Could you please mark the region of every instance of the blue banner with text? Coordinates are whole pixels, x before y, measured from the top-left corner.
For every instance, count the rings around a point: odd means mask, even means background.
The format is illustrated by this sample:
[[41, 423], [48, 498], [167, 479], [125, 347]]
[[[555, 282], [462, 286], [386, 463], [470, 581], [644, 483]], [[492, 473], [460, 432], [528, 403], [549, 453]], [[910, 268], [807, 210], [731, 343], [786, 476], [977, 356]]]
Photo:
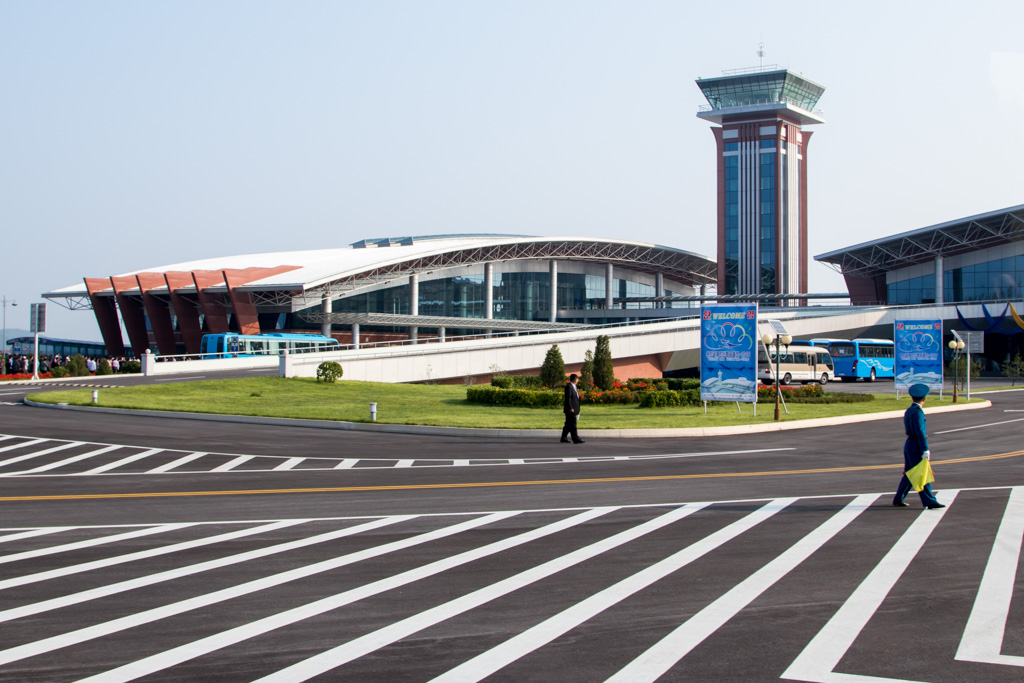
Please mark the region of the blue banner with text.
[[757, 402], [757, 383], [756, 379], [758, 350], [757, 325], [757, 305], [718, 305], [702, 307], [701, 324], [701, 401]]
[[943, 324], [941, 320], [899, 320], [894, 323], [895, 362], [894, 370], [895, 388], [899, 391], [906, 391], [912, 385], [918, 383], [925, 384], [933, 390], [941, 390], [943, 382]]

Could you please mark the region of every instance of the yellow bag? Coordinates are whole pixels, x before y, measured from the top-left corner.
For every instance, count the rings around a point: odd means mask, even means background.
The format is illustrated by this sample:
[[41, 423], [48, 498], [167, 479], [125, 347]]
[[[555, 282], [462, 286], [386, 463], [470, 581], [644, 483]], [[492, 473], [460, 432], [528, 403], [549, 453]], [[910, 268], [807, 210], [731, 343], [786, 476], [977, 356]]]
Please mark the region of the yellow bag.
[[905, 472], [905, 475], [915, 491], [919, 492], [923, 490], [925, 486], [935, 480], [929, 459], [922, 459], [916, 466]]

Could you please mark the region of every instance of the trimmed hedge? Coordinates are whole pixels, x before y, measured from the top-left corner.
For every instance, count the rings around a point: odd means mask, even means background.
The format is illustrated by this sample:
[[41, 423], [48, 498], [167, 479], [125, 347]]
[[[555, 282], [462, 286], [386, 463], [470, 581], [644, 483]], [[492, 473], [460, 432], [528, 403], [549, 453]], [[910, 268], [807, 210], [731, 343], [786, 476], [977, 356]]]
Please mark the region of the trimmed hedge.
[[627, 380], [627, 384], [631, 389], [639, 385], [645, 385], [645, 387], [658, 387], [664, 384], [664, 389], [678, 391], [700, 388], [700, 380], [696, 378], [631, 378]]
[[524, 407], [547, 408], [561, 408], [563, 401], [563, 393], [559, 391], [536, 391], [525, 389], [506, 389], [495, 386], [480, 385], [467, 387], [467, 401], [475, 403]]
[[525, 375], [496, 375], [492, 377], [491, 386], [503, 389], [526, 389], [537, 390], [542, 389], [543, 385], [539, 376]]

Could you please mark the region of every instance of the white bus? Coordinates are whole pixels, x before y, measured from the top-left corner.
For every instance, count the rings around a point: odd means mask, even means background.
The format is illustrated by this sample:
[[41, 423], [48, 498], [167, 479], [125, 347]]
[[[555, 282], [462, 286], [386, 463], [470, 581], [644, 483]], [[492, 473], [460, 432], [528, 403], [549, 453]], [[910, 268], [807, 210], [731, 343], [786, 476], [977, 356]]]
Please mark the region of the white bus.
[[[793, 345], [783, 348], [779, 362], [780, 383], [785, 386], [795, 381], [805, 384], [815, 382], [825, 385], [835, 377], [834, 364], [827, 348], [820, 346]], [[775, 347], [769, 347], [769, 354], [765, 355], [763, 346], [759, 353], [758, 376], [764, 384], [775, 384]]]

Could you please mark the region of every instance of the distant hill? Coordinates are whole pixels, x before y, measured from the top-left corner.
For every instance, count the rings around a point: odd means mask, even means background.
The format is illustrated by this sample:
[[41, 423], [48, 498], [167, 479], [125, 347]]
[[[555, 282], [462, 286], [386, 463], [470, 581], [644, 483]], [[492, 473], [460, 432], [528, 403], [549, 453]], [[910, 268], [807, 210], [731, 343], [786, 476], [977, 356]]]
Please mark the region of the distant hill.
[[11, 339], [19, 337], [31, 336], [31, 333], [26, 329], [7, 327], [6, 332], [7, 339]]

